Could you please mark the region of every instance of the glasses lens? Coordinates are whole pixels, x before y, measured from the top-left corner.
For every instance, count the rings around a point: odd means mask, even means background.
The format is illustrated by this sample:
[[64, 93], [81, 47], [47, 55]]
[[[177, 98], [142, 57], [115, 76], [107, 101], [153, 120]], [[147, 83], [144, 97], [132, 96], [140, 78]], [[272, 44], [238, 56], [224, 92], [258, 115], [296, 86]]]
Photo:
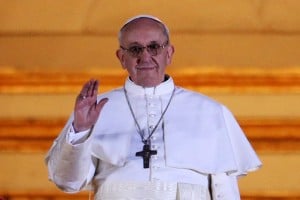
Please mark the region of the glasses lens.
[[143, 47], [139, 46], [133, 46], [128, 49], [128, 50], [133, 57], [137, 57], [138, 56], [142, 53], [143, 49]]
[[159, 45], [161, 44], [155, 43], [156, 42], [150, 44], [145, 47], [144, 46], [136, 45], [132, 46], [127, 49], [123, 47], [120, 47], [123, 49], [127, 51], [133, 57], [140, 57], [142, 54], [144, 49], [146, 48], [148, 53], [152, 56], [155, 56], [161, 53], [161, 50], [167, 45], [168, 41], [163, 45]]
[[153, 56], [155, 56], [159, 54], [159, 52], [158, 52], [161, 46], [158, 44], [154, 43], [147, 46], [147, 51]]

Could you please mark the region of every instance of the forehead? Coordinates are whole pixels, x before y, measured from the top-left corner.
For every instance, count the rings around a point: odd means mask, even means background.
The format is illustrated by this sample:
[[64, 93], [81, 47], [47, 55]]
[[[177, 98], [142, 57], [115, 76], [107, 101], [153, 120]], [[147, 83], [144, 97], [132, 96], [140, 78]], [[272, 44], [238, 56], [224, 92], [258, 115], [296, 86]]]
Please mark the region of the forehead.
[[129, 23], [121, 29], [122, 35], [121, 40], [125, 42], [136, 42], [143, 41], [147, 42], [152, 41], [158, 41], [162, 40], [166, 38], [164, 34], [164, 28], [162, 24], [152, 19], [144, 18], [141, 18], [134, 20]]

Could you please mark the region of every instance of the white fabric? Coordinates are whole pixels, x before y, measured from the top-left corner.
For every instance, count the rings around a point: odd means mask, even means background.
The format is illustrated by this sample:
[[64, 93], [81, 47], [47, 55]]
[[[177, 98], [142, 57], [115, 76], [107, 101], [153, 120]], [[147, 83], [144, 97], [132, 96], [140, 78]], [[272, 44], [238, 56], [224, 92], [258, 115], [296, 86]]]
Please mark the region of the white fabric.
[[183, 183], [178, 183], [177, 186], [177, 195], [176, 200], [209, 200], [211, 199], [210, 194], [207, 187], [204, 187], [200, 185], [191, 184]]
[[234, 176], [228, 176], [228, 175], [224, 173], [219, 173], [221, 174], [213, 174], [211, 177], [212, 200], [217, 200], [221, 199], [228, 200], [240, 200], [240, 196], [238, 186], [236, 183], [236, 177]]
[[[151, 159], [149, 169], [142, 169], [142, 159], [135, 156], [135, 152], [140, 151], [142, 147], [136, 127], [125, 98], [124, 92], [122, 88], [100, 95], [99, 100], [107, 96], [109, 100], [104, 107], [98, 120], [93, 129], [84, 133], [79, 137], [74, 135], [71, 124], [73, 120], [73, 114], [61, 134], [54, 143], [46, 158], [49, 170], [49, 178], [55, 182], [62, 190], [69, 192], [77, 192], [93, 180], [94, 190], [99, 190], [103, 184], [109, 181], [138, 181], [142, 183], [149, 181], [158, 180], [170, 182], [183, 182], [201, 185], [207, 187], [208, 183], [207, 178], [208, 174], [224, 174], [228, 178], [232, 175], [234, 179], [230, 182], [233, 188], [237, 188], [236, 176], [244, 174], [259, 167], [261, 163], [233, 116], [224, 106], [200, 94], [176, 87], [175, 95], [163, 119], [163, 123], [159, 127], [153, 138], [152, 149], [156, 146], [159, 153]], [[161, 111], [166, 105], [175, 86], [173, 80], [171, 78], [154, 88], [144, 88], [136, 85], [128, 79], [124, 85], [133, 104], [134, 110], [144, 131], [156, 123]], [[225, 197], [220, 199], [227, 199], [226, 196], [239, 196], [239, 192], [223, 186], [225, 193]], [[85, 141], [89, 133], [90, 135]]]
[[203, 186], [183, 183], [169, 183], [158, 181], [154, 181], [150, 182], [146, 182], [142, 183], [138, 182], [107, 182], [103, 184], [100, 191], [96, 195], [96, 200], [210, 200], [209, 192], [207, 188]]
[[158, 18], [154, 16], [150, 15], [149, 15], [143, 14], [145, 15], [138, 15], [131, 18], [126, 21], [121, 28], [121, 30], [128, 24], [133, 21], [140, 18], [146, 18], [154, 20], [162, 24], [165, 28], [168, 34], [169, 34], [169, 30], [165, 23], [164, 23]]
[[[259, 167], [261, 163], [233, 116], [224, 106], [203, 95], [180, 88], [176, 88], [175, 95], [164, 118], [166, 162], [168, 166], [195, 170], [201, 173], [210, 174], [215, 174], [224, 172], [231, 173], [238, 175], [244, 174]], [[102, 95], [101, 98], [106, 97], [110, 99], [100, 116], [101, 123], [94, 127], [94, 132], [102, 133], [96, 136], [97, 140], [101, 139], [101, 143], [95, 143], [92, 147], [93, 154], [100, 159], [117, 166], [124, 166], [130, 147], [130, 140], [132, 135], [131, 126], [134, 123], [130, 112], [126, 102], [122, 88], [107, 94]], [[170, 79], [157, 87], [154, 92], [158, 95], [170, 94], [173, 89], [173, 81]], [[144, 93], [144, 89], [128, 80], [125, 85], [129, 95]], [[119, 108], [118, 113], [122, 115], [120, 120], [115, 119], [116, 115], [110, 111], [117, 107]], [[111, 123], [111, 127], [106, 125]], [[168, 95], [164, 98], [168, 99]], [[119, 130], [123, 130], [121, 134]], [[119, 148], [111, 148], [117, 146]]]

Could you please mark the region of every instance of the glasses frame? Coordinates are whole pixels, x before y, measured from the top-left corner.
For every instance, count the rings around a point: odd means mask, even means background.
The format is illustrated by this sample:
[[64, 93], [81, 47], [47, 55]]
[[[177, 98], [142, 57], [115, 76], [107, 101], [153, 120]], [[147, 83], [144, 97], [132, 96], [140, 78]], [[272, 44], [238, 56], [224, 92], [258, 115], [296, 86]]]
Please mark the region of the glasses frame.
[[[162, 44], [163, 45], [158, 45], [158, 48], [156, 50], [156, 54], [152, 54], [151, 51], [152, 50], [149, 50], [151, 45], [153, 45], [153, 43], [146, 46], [139, 45], [135, 45], [141, 48], [142, 50], [138, 55], [134, 55], [134, 54], [131, 50], [130, 52], [130, 48], [126, 48], [120, 45], [120, 48], [125, 51], [128, 52], [129, 55], [135, 58], [139, 58], [143, 53], [146, 48], [147, 50], [147, 52], [152, 56], [156, 56], [160, 54], [161, 53], [160, 49], [164, 49], [167, 45], [168, 47], [169, 42], [167, 39], [167, 41]], [[133, 45], [131, 48], [134, 47]]]

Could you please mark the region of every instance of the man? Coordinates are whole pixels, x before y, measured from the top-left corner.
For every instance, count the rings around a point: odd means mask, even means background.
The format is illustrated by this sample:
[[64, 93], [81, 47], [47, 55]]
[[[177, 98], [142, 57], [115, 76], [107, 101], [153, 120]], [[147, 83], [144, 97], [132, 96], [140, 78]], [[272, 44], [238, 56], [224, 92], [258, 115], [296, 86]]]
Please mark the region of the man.
[[224, 106], [201, 94], [184, 89], [174, 85], [173, 79], [165, 73], [166, 66], [170, 65], [174, 50], [169, 38], [169, 31], [165, 24], [155, 17], [146, 15], [141, 15], [128, 20], [120, 30], [119, 35], [120, 46], [116, 54], [123, 68], [127, 70], [129, 75], [122, 88], [118, 88], [107, 93], [98, 95], [98, 81], [92, 79], [84, 85], [76, 100], [74, 111], [62, 132], [55, 141], [46, 158], [50, 178], [58, 187], [67, 192], [77, 192], [91, 185], [97, 200], [128, 199], [195, 200], [222, 199], [231, 200], [240, 199], [237, 177], [257, 168], [262, 165], [230, 111]]

